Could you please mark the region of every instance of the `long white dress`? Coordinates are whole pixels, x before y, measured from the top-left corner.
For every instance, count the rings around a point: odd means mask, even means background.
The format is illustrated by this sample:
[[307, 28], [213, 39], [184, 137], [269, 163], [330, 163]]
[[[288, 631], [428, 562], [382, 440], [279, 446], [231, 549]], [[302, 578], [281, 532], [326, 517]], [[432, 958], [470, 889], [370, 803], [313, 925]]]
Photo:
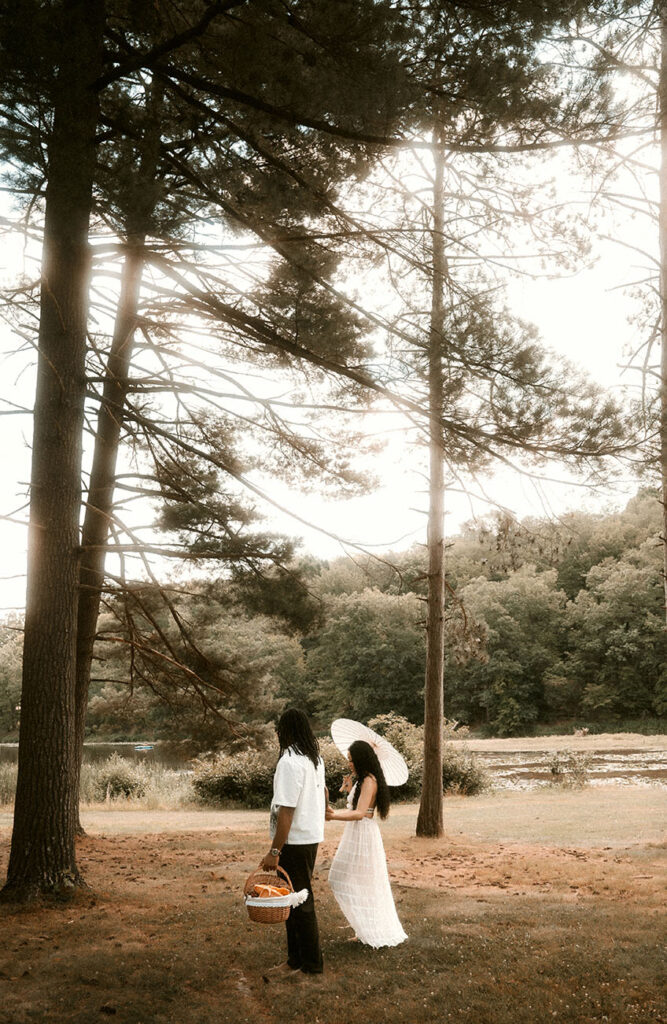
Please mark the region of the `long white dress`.
[[[392, 896], [383, 844], [379, 827], [373, 817], [367, 816], [358, 820], [347, 821], [329, 872], [329, 884], [342, 911], [361, 942], [373, 947], [396, 946], [408, 938], [400, 923]], [[348, 809], [352, 804], [353, 794], [349, 794], [347, 802]]]

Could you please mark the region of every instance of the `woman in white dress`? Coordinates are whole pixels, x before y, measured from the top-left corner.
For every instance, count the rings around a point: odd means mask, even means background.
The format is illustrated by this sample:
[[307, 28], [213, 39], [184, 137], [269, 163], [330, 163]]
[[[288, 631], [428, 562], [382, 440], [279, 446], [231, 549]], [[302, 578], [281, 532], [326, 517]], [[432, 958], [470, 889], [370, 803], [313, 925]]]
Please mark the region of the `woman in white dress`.
[[352, 743], [348, 752], [348, 762], [357, 779], [349, 790], [346, 810], [335, 810], [327, 805], [326, 819], [346, 821], [344, 832], [330, 868], [329, 883], [338, 903], [359, 941], [373, 947], [395, 946], [407, 939], [396, 912], [389, 881], [385, 854], [379, 827], [374, 817], [377, 812], [382, 819], [387, 817], [390, 801], [388, 787], [377, 756], [369, 743], [361, 740]]

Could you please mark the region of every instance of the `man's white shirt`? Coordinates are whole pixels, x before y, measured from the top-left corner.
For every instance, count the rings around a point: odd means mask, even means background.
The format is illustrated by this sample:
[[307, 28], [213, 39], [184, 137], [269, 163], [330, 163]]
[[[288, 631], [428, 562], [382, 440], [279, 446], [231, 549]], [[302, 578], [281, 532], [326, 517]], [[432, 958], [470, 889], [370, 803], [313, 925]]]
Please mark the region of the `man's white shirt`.
[[274, 774], [270, 821], [270, 834], [273, 839], [276, 830], [278, 807], [283, 806], [294, 808], [294, 814], [287, 840], [288, 844], [301, 845], [320, 843], [324, 837], [325, 791], [325, 774], [323, 761], [319, 757], [317, 769], [309, 758], [290, 747], [284, 751], [279, 760]]

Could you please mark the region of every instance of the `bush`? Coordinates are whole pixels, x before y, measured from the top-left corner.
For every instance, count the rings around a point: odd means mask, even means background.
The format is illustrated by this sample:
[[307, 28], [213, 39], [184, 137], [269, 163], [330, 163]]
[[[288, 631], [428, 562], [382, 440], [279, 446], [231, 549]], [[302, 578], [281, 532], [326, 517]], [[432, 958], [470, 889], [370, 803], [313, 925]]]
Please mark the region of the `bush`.
[[146, 788], [146, 776], [142, 766], [138, 766], [114, 753], [100, 766], [94, 766], [90, 776], [92, 795], [94, 800], [103, 800], [123, 798], [139, 798], [144, 796]]
[[[393, 713], [376, 717], [369, 722], [369, 726], [388, 740], [403, 756], [408, 767], [409, 775], [407, 782], [393, 791], [395, 799], [415, 799], [421, 792], [423, 773], [423, 727], [414, 725], [401, 716]], [[468, 729], [456, 729], [455, 723], [445, 720], [443, 724], [443, 789], [446, 794], [477, 795], [489, 786], [488, 776], [477, 760], [469, 751], [453, 748], [449, 742], [454, 736], [462, 737], [467, 735]]]
[[[277, 759], [277, 749], [271, 747], [210, 756], [192, 761], [193, 771], [191, 775], [146, 762], [134, 763], [114, 753], [103, 764], [83, 764], [81, 778], [81, 802], [86, 804], [119, 799], [139, 801], [148, 808], [185, 806], [193, 800], [210, 805], [242, 804], [247, 807], [269, 807], [272, 795], [273, 775]], [[412, 800], [418, 797], [421, 790], [423, 771], [423, 728], [414, 725], [400, 715], [390, 713], [371, 720], [370, 727], [386, 737], [405, 758], [409, 772], [408, 781], [401, 787], [392, 787], [392, 799], [397, 800]], [[474, 757], [466, 750], [458, 751], [445, 742], [443, 769], [443, 786], [445, 793], [473, 795], [488, 787], [487, 776]], [[326, 782], [332, 803], [339, 800], [343, 776], [348, 772], [346, 761], [329, 737], [320, 740], [320, 748], [325, 767]], [[16, 783], [17, 765], [0, 765], [0, 803], [7, 805], [13, 802]], [[445, 723], [445, 738], [453, 736], [453, 725]]]
[[548, 762], [548, 766], [551, 773], [551, 782], [564, 787], [573, 788], [583, 788], [588, 780], [588, 771], [591, 761], [591, 755], [584, 753], [576, 752], [569, 749], [554, 752]]
[[[272, 794], [272, 781], [278, 754], [272, 747], [229, 754], [218, 754], [208, 758], [194, 761], [193, 788], [198, 799], [207, 804], [241, 803], [248, 807], [268, 807]], [[389, 713], [370, 720], [369, 726], [390, 741], [406, 760], [410, 776], [404, 786], [392, 787], [393, 800], [411, 800], [418, 796], [421, 790], [423, 772], [423, 728], [413, 724], [400, 715]], [[485, 789], [488, 784], [488, 777], [475, 758], [466, 750], [460, 751], [445, 743], [443, 770], [443, 786], [446, 793], [473, 795]], [[337, 802], [344, 774], [348, 771], [346, 761], [333, 742], [327, 737], [319, 741], [325, 768], [326, 783], [331, 803]], [[451, 723], [444, 722], [444, 738], [451, 738], [455, 730]]]
[[445, 793], [469, 796], [477, 795], [489, 788], [490, 783], [489, 776], [476, 758], [468, 750], [458, 750], [446, 744], [444, 749], [443, 766], [443, 787]]
[[218, 754], [208, 759], [198, 759], [193, 762], [194, 774], [191, 784], [197, 797], [202, 803], [222, 805], [231, 802], [240, 802], [249, 807], [269, 806], [272, 794], [273, 775], [277, 759], [274, 749], [244, 750], [234, 754]]

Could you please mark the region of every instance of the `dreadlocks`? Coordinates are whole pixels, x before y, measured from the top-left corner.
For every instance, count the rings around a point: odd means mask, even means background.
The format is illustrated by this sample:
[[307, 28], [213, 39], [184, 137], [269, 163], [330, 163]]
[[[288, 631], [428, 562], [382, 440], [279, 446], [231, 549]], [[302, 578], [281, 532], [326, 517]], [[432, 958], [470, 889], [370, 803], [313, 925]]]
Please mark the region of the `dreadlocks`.
[[281, 716], [277, 724], [276, 729], [280, 747], [280, 755], [289, 748], [293, 748], [296, 752], [309, 758], [317, 769], [319, 758], [319, 744], [313, 733], [307, 716], [299, 709], [289, 708]]

